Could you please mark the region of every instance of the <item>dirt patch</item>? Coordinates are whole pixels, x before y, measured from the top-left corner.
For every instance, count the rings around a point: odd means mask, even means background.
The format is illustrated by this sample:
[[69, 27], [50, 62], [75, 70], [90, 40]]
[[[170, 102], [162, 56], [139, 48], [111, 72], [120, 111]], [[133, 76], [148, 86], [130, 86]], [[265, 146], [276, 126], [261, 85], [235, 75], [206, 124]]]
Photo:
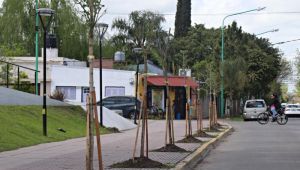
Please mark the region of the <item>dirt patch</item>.
[[189, 152], [184, 149], [179, 147], [174, 144], [167, 144], [167, 145], [161, 148], [154, 150], [151, 151], [156, 152]]
[[203, 131], [199, 131], [197, 132], [192, 136], [197, 137], [213, 138], [216, 137], [216, 136], [208, 134]]
[[216, 128], [227, 129], [228, 127], [228, 125], [224, 125], [224, 124], [217, 123], [215, 126]]
[[198, 139], [194, 138], [196, 137], [190, 136], [188, 136], [183, 139], [177, 141], [177, 143], [202, 143], [202, 141]]
[[210, 128], [205, 128], [204, 131], [209, 132], [222, 132], [222, 129], [215, 127], [217, 126], [213, 126]]
[[114, 164], [109, 167], [113, 168], [168, 168], [170, 167], [159, 162], [157, 162], [145, 157], [138, 157], [134, 159], [134, 161], [131, 159], [130, 159], [126, 161]]

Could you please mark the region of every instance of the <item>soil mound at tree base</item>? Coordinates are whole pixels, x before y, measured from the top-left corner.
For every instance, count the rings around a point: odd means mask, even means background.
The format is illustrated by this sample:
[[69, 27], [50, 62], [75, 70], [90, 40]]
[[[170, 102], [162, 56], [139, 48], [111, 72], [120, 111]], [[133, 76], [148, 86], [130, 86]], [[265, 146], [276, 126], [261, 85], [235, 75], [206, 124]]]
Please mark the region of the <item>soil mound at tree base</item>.
[[202, 141], [198, 139], [194, 138], [196, 137], [190, 136], [188, 136], [183, 139], [177, 141], [176, 143], [202, 143]]
[[168, 166], [163, 164], [159, 162], [154, 161], [146, 157], [136, 157], [134, 160], [130, 159], [126, 161], [114, 164], [109, 167], [113, 168], [169, 168]]
[[211, 138], [214, 138], [216, 136], [208, 134], [203, 131], [199, 131], [197, 132], [192, 136], [197, 137]]
[[179, 147], [174, 144], [166, 144], [168, 145], [164, 146], [161, 148], [154, 150], [152, 151], [155, 152], [189, 152], [184, 149]]

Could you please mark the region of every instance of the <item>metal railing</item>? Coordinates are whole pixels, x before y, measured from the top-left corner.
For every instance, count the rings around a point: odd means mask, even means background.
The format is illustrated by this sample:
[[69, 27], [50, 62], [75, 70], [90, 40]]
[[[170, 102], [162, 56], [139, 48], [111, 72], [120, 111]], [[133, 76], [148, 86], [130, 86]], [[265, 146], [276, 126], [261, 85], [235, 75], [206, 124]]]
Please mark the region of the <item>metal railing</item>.
[[[36, 72], [40, 72], [40, 71], [27, 67], [20, 65], [9, 62], [2, 60], [0, 60], [0, 62], [5, 63], [7, 65], [6, 70], [6, 83], [2, 84], [0, 84], [1, 85], [6, 85], [6, 86], [8, 89], [10, 85], [16, 85], [16, 84], [12, 83], [14, 84], [9, 83], [9, 65], [16, 66], [17, 68], [17, 89], [20, 90], [21, 85], [20, 84], [20, 68], [21, 68], [32, 71], [36, 73]], [[37, 74], [33, 74], [35, 75], [35, 87], [37, 84]], [[37, 95], [36, 89], [37, 89], [39, 88], [35, 88], [35, 92]]]

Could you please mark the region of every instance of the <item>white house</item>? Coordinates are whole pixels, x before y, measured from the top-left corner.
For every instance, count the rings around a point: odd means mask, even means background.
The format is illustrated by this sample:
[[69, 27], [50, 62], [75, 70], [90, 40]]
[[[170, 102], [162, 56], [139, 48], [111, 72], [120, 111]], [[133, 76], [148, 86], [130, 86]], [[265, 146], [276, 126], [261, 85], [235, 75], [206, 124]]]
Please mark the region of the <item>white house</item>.
[[[73, 103], [85, 103], [86, 96], [89, 92], [89, 68], [85, 67], [65, 66], [53, 65], [51, 68], [51, 92], [54, 92], [55, 90], [59, 90], [65, 93], [66, 100]], [[102, 69], [103, 80], [102, 85], [102, 97], [115, 96], [119, 96], [128, 95], [133, 96], [135, 93], [135, 71], [130, 71], [110, 69]], [[95, 67], [94, 72], [94, 83], [96, 94], [97, 102], [99, 99], [99, 69]]]
[[[47, 85], [46, 83], [47, 89], [47, 94], [49, 95], [51, 80], [51, 66], [54, 65], [58, 65], [77, 66], [86, 67], [86, 62], [76, 60], [63, 57], [59, 57], [57, 56], [58, 52], [56, 48], [47, 48], [47, 59], [46, 63], [47, 67], [46, 69], [47, 79], [46, 78]], [[36, 57], [9, 57], [8, 62], [14, 63], [14, 64], [33, 69], [35, 70], [36, 68]], [[43, 57], [38, 57], [38, 71], [39, 69], [38, 77], [39, 89], [41, 95], [43, 92]], [[35, 83], [35, 72], [27, 69], [21, 68], [20, 67], [20, 71], [25, 72], [28, 76], [28, 81], [32, 83]], [[16, 77], [17, 75], [17, 68], [15, 65], [13, 68], [13, 72]]]

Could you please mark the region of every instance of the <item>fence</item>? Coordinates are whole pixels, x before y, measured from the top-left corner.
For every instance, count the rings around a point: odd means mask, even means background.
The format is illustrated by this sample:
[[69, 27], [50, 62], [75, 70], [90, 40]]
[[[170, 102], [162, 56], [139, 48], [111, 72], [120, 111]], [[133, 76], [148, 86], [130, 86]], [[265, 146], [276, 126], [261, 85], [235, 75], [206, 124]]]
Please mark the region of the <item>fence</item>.
[[[1, 76], [3, 81], [1, 82], [0, 80], [0, 86], [5, 86], [8, 88], [12, 87], [18, 90], [27, 92], [34, 93], [38, 94], [38, 91], [35, 90], [40, 88], [36, 87], [37, 83], [37, 74], [33, 74], [35, 75], [34, 81], [36, 82], [33, 84], [29, 81], [22, 81], [20, 75], [20, 68], [38, 73], [40, 71], [38, 71], [34, 69], [16, 64], [12, 63], [2, 60], [0, 60], [0, 63], [5, 63], [3, 64], [7, 66], [6, 67], [1, 67], [5, 69], [0, 71], [2, 71], [2, 75]], [[14, 76], [10, 71], [10, 66], [16, 67], [17, 69], [17, 80], [14, 82], [16, 83], [11, 83], [11, 81], [14, 77]], [[34, 88], [34, 89], [32, 88], [33, 86]]]

